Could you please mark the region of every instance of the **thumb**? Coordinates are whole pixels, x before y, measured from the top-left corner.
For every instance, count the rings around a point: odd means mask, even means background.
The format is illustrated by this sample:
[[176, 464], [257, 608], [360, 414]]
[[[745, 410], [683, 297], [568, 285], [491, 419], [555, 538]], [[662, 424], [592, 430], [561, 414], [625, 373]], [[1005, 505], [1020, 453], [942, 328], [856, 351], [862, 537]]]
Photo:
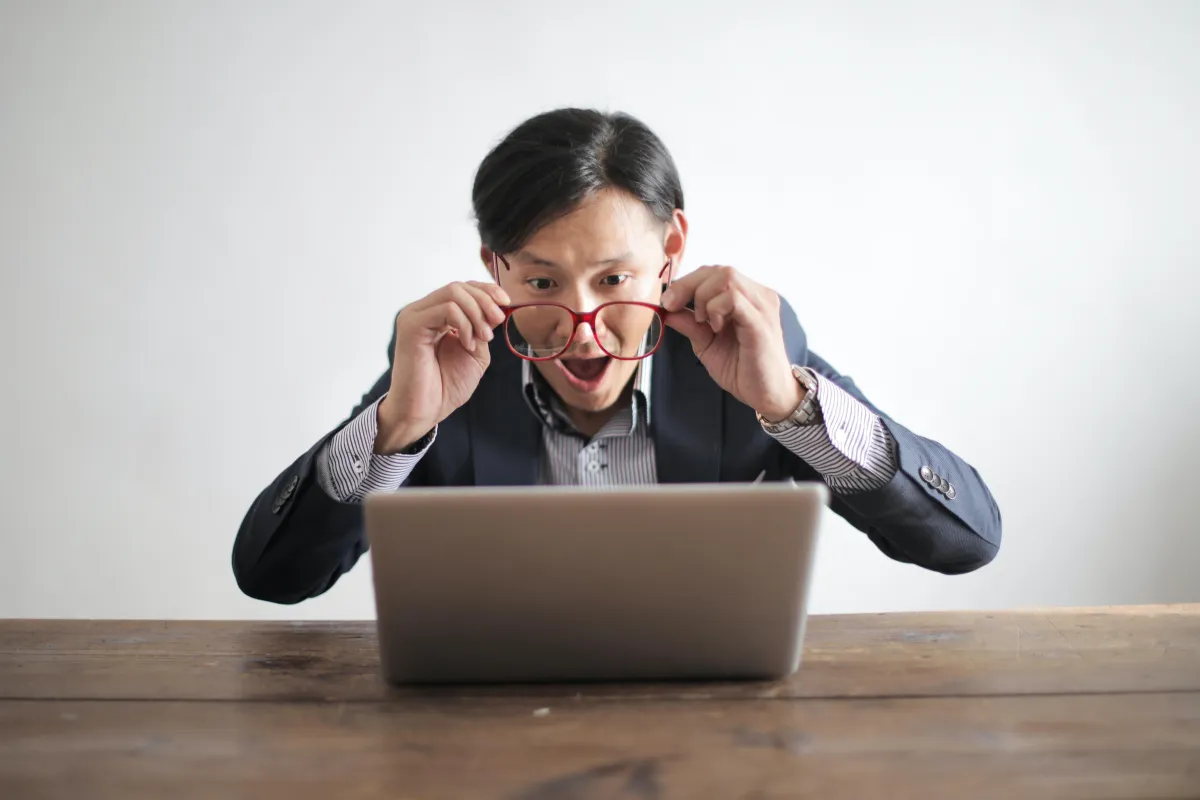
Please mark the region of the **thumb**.
[[687, 309], [668, 313], [665, 317], [665, 322], [667, 326], [674, 329], [689, 339], [695, 353], [703, 353], [709, 346], [716, 335], [708, 324], [696, 321], [693, 310]]

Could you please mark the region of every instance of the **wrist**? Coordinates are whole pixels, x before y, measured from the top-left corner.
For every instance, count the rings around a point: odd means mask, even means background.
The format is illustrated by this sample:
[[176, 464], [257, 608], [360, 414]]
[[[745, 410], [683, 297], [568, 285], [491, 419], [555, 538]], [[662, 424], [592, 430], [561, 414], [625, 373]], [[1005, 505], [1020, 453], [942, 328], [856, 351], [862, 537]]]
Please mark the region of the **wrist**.
[[768, 433], [774, 434], [795, 426], [807, 426], [819, 423], [822, 416], [817, 397], [819, 385], [816, 375], [811, 370], [793, 365], [790, 370], [795, 386], [795, 393], [785, 401], [765, 404], [764, 408], [757, 410], [758, 420]]
[[780, 371], [781, 380], [779, 386], [763, 400], [762, 404], [754, 407], [760, 418], [768, 424], [776, 424], [788, 418], [795, 413], [805, 400], [808, 388], [795, 377], [792, 364], [788, 362]]
[[390, 455], [404, 453], [410, 450], [414, 444], [427, 437], [433, 429], [434, 425], [415, 424], [410, 420], [393, 418], [386, 396], [376, 409], [377, 430], [373, 450], [376, 455]]
[[770, 424], [776, 424], [790, 417], [803, 403], [807, 395], [807, 390], [795, 380], [788, 380], [791, 385], [787, 390], [783, 391], [779, 399], [769, 401], [762, 406], [756, 409], [763, 420]]

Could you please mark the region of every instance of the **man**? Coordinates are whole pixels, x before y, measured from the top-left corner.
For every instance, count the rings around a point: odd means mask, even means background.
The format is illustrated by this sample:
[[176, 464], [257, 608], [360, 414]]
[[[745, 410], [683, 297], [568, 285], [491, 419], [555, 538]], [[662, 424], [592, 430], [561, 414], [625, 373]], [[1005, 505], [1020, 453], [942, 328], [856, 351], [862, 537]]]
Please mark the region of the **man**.
[[415, 486], [570, 484], [600, 487], [634, 483], [781, 480], [823, 481], [831, 488], [831, 506], [890, 557], [949, 574], [974, 570], [994, 558], [1001, 540], [1000, 512], [978, 472], [944, 447], [909, 431], [872, 406], [851, 381], [807, 349], [804, 333], [786, 302], [729, 266], [706, 266], [679, 277], [688, 231], [679, 176], [666, 147], [647, 127], [627, 115], [566, 108], [534, 117], [513, 130], [481, 163], [472, 192], [483, 260], [492, 280], [453, 283], [400, 310], [389, 349], [390, 366], [347, 419], [280, 474], [253, 502], [238, 533], [233, 552], [234, 575], [246, 595], [289, 604], [326, 592], [366, 549], [360, 503], [366, 493]]

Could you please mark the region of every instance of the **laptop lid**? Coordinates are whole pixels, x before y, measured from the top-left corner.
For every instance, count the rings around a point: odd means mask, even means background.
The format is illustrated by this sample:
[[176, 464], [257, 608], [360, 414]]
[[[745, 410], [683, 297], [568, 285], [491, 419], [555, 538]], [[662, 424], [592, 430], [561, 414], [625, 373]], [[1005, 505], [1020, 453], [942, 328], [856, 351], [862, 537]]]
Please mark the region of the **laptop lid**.
[[366, 497], [364, 511], [373, 567], [380, 651], [385, 678], [396, 683], [775, 678], [790, 674], [799, 664], [807, 600], [819, 522], [829, 494], [824, 484], [664, 484], [600, 490], [575, 487], [495, 487], [408, 489]]

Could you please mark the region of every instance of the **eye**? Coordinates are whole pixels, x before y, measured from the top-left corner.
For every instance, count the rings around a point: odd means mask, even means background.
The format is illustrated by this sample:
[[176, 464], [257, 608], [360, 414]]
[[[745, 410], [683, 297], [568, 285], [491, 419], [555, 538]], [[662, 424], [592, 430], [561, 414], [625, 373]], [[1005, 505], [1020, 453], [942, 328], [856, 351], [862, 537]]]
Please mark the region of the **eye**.
[[543, 277], [536, 277], [525, 280], [525, 283], [536, 291], [546, 291], [550, 289], [554, 286], [554, 282], [551, 279]]
[[618, 286], [626, 282], [630, 276], [626, 274], [617, 274], [615, 275], [608, 275], [602, 278], [602, 284], [609, 287]]

